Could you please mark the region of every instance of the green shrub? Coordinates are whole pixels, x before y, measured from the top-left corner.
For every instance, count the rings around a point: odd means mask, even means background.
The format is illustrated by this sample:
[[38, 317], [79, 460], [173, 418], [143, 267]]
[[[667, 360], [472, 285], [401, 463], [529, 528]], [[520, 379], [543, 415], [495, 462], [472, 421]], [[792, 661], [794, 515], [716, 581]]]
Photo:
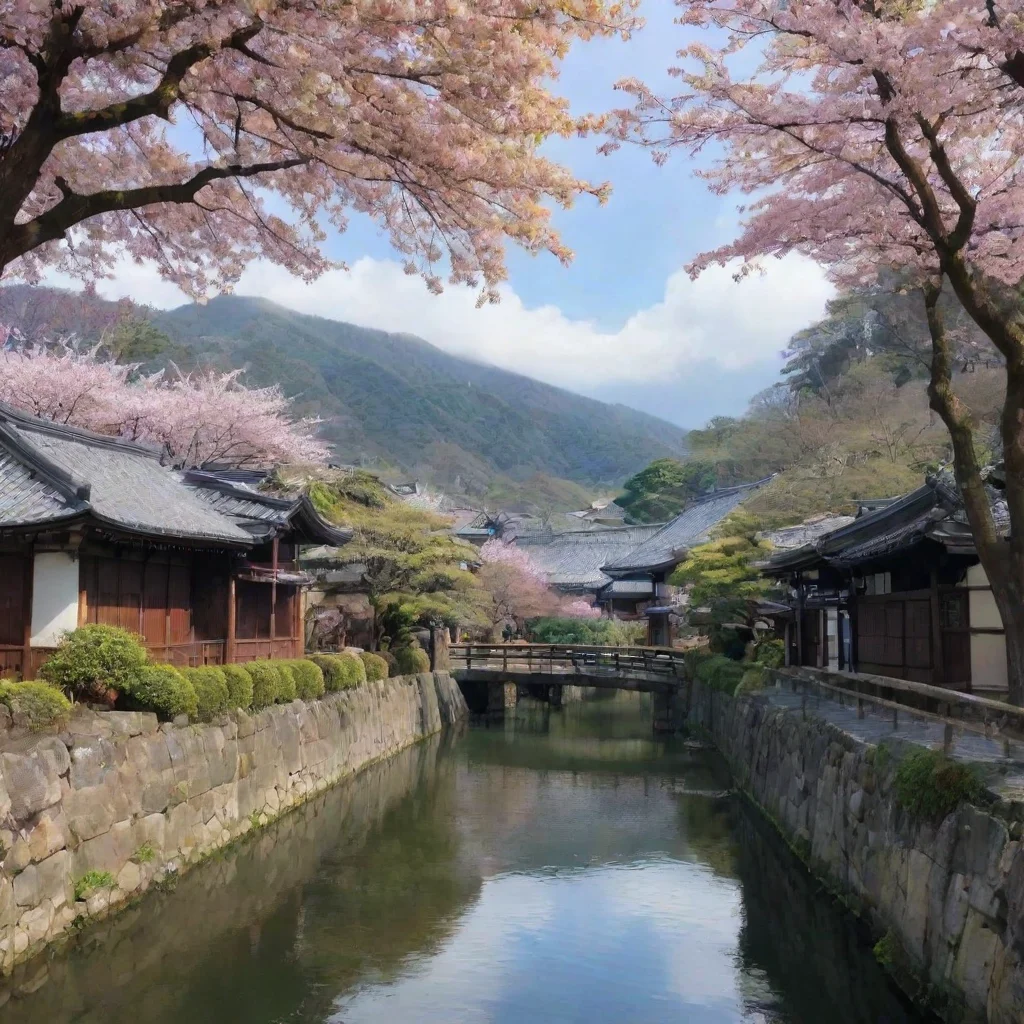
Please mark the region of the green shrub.
[[687, 650], [684, 654], [684, 664], [689, 678], [693, 679], [697, 678], [697, 672], [700, 665], [712, 656], [707, 647], [698, 647]]
[[39, 731], [51, 727], [60, 728], [67, 724], [71, 709], [71, 703], [61, 690], [49, 683], [36, 681], [14, 682], [0, 680], [0, 704], [6, 705], [15, 717], [25, 721], [31, 731]]
[[281, 685], [280, 674], [276, 663], [268, 661], [254, 661], [246, 664], [246, 669], [250, 675], [253, 685], [252, 707], [258, 710], [273, 704], [277, 700]]
[[178, 669], [170, 665], [147, 665], [142, 668], [137, 678], [122, 692], [132, 707], [156, 712], [161, 718], [170, 719], [181, 713], [195, 719], [198, 711], [198, 701], [196, 692], [192, 684]]
[[984, 785], [976, 767], [952, 759], [939, 750], [921, 749], [908, 754], [900, 763], [895, 774], [894, 787], [897, 800], [912, 816], [938, 823], [954, 811], [962, 802], [976, 802], [983, 793]]
[[278, 659], [275, 663], [279, 674], [279, 687], [277, 697], [277, 703], [287, 703], [296, 699], [297, 695], [296, 679], [289, 661]]
[[246, 709], [251, 708], [253, 701], [253, 682], [251, 674], [244, 666], [236, 664], [228, 664], [221, 666], [228, 689], [229, 707], [236, 707]]
[[416, 644], [402, 645], [394, 650], [398, 675], [411, 675], [430, 671], [430, 659], [426, 652]]
[[758, 665], [751, 665], [746, 667], [737, 686], [734, 691], [735, 695], [748, 692], [754, 692], [762, 689], [767, 685], [769, 677], [765, 667]]
[[341, 678], [341, 684], [339, 688], [346, 689], [358, 687], [367, 681], [366, 671], [361, 659], [356, 655], [345, 651], [334, 656], [340, 666]]
[[337, 657], [333, 655], [323, 654], [315, 654], [309, 656], [308, 660], [321, 669], [324, 681], [326, 692], [334, 692], [343, 688], [344, 676], [344, 670]]
[[74, 882], [74, 893], [76, 901], [86, 899], [99, 889], [108, 889], [113, 887], [115, 883], [114, 878], [110, 872], [91, 870]]
[[229, 706], [229, 692], [224, 671], [216, 666], [209, 665], [183, 669], [182, 674], [192, 685], [196, 693], [197, 701], [197, 717], [203, 721], [209, 721], [216, 715], [225, 711]]
[[305, 700], [314, 700], [322, 696], [325, 691], [324, 673], [318, 665], [307, 659], [296, 659], [290, 663], [296, 686], [296, 692], [298, 697]]
[[87, 625], [65, 633], [57, 649], [42, 667], [40, 673], [45, 680], [77, 696], [88, 698], [102, 696], [108, 688], [126, 692], [136, 682], [147, 661], [146, 651], [137, 635], [116, 627], [100, 625]]
[[389, 667], [389, 675], [393, 676], [397, 674], [397, 660], [394, 654], [388, 650], [381, 650], [377, 652], [379, 657], [383, 658]]
[[358, 655], [363, 664], [367, 680], [371, 682], [388, 678], [390, 668], [386, 659], [377, 654], [365, 650]]
[[695, 673], [696, 678], [712, 688], [731, 695], [734, 693], [744, 674], [744, 666], [740, 663], [720, 654], [713, 654], [701, 660], [696, 668]]
[[529, 621], [527, 629], [531, 639], [536, 643], [613, 646], [629, 646], [643, 643], [646, 637], [646, 627], [644, 623], [629, 624], [606, 618], [582, 619], [567, 617], [543, 617]]
[[784, 641], [780, 639], [766, 639], [755, 644], [753, 654], [753, 661], [757, 664], [766, 668], [778, 668], [783, 666], [785, 661], [785, 648]]

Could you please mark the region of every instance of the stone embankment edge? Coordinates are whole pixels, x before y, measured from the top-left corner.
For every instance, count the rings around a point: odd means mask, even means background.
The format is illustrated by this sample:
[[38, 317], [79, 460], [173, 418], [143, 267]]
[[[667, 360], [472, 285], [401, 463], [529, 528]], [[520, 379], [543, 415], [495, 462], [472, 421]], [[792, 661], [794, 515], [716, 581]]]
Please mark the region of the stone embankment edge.
[[[438, 672], [373, 682], [310, 702], [297, 701], [251, 713], [238, 710], [211, 723], [182, 726], [158, 722], [153, 714], [76, 711], [66, 733], [0, 739], [0, 973], [8, 975], [15, 965], [70, 937], [79, 928], [129, 905], [151, 886], [162, 884], [359, 771], [465, 718], [468, 708], [452, 676]], [[83, 893], [82, 880], [89, 875], [111, 881]]]
[[767, 818], [814, 877], [865, 923], [879, 941], [879, 957], [909, 996], [950, 1024], [1020, 1024], [1024, 1019], [1024, 857], [1020, 805], [988, 792], [985, 806], [962, 805], [941, 822], [918, 822], [899, 806], [892, 788], [900, 753], [899, 740], [879, 746], [861, 741], [816, 715], [779, 708], [757, 695], [731, 697], [694, 681], [687, 710], [687, 724], [708, 736], [728, 762], [739, 790]]

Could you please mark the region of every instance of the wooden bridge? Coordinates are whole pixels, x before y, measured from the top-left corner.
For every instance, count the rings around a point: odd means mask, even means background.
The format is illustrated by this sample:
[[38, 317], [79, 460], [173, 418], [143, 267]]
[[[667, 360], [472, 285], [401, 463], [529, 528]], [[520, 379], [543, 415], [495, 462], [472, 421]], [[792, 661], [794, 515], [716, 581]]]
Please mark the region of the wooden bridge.
[[567, 684], [657, 692], [677, 689], [685, 682], [683, 652], [669, 648], [534, 644], [514, 644], [455, 644], [450, 647], [451, 668], [457, 678], [464, 681], [497, 682], [513, 679], [522, 683]]
[[520, 687], [553, 705], [561, 705], [564, 686], [581, 686], [650, 692], [654, 695], [654, 728], [658, 731], [674, 731], [681, 727], [686, 686], [682, 652], [671, 648], [535, 644], [454, 644], [449, 651], [451, 669], [473, 711], [496, 715], [515, 705]]

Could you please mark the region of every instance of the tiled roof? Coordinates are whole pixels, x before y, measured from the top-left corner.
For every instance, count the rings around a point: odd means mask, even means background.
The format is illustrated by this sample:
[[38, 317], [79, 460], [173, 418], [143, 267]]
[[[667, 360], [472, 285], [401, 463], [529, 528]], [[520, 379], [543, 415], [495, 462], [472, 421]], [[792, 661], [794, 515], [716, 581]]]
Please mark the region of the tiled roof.
[[297, 526], [325, 541], [343, 544], [349, 535], [321, 521], [307, 499], [287, 500], [270, 498], [210, 473], [180, 473], [161, 464], [160, 452], [150, 447], [40, 420], [0, 404], [0, 529], [53, 523], [79, 518], [126, 532], [159, 537], [251, 547], [255, 539], [281, 525]]
[[630, 526], [562, 533], [526, 534], [517, 537], [516, 545], [527, 550], [535, 563], [546, 572], [551, 585], [566, 589], [595, 590], [608, 582], [611, 578], [602, 571], [602, 566], [608, 562], [624, 556], [662, 529], [662, 523], [645, 526]]
[[654, 594], [654, 582], [648, 579], [642, 580], [612, 580], [601, 589], [600, 594], [601, 599], [620, 597], [629, 597], [648, 596]]
[[764, 540], [768, 541], [776, 551], [792, 550], [812, 542], [842, 527], [854, 522], [855, 516], [823, 515], [812, 520], [808, 520], [802, 523], [765, 532], [762, 536]]
[[64, 517], [77, 515], [85, 506], [85, 502], [64, 494], [33, 470], [19, 462], [17, 458], [8, 451], [0, 448], [0, 523], [11, 525], [27, 524], [43, 520], [54, 520]]
[[[765, 569], [770, 575], [781, 575], [822, 563], [850, 567], [884, 557], [930, 539], [951, 549], [969, 554], [973, 549], [973, 542], [960, 496], [951, 477], [941, 472], [913, 492], [877, 505], [873, 510], [797, 549], [778, 553], [769, 560]], [[989, 496], [997, 528], [1004, 533], [1009, 530], [1005, 499], [999, 491], [989, 488]]]
[[766, 480], [717, 491], [701, 499], [687, 508], [634, 550], [605, 564], [604, 568], [611, 573], [653, 571], [671, 566], [685, 556], [687, 550], [708, 540], [712, 530], [744, 501], [755, 490], [767, 482]]
[[[37, 471], [42, 478], [50, 474], [57, 485], [28, 508], [32, 522], [43, 522], [85, 512], [105, 523], [128, 531], [172, 537], [221, 541], [243, 545], [252, 541], [248, 533], [195, 496], [179, 474], [161, 465], [159, 454], [152, 449], [37, 420], [3, 408], [0, 412], [0, 446], [9, 457], [5, 485], [16, 487], [26, 468]], [[0, 526], [19, 522], [5, 509]]]
[[259, 492], [220, 473], [193, 470], [185, 473], [185, 479], [198, 497], [221, 514], [230, 518], [251, 535], [258, 538], [272, 536], [278, 529], [291, 528], [299, 534], [300, 542], [342, 545], [352, 538], [352, 530], [335, 526], [323, 518], [305, 495], [289, 498], [277, 497]]

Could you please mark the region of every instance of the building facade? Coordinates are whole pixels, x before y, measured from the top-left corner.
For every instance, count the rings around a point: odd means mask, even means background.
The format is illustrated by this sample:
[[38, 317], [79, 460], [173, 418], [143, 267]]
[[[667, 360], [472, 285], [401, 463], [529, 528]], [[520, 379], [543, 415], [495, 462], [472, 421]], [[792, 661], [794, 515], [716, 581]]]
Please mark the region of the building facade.
[[306, 498], [284, 499], [263, 495], [242, 483], [212, 473], [175, 471], [161, 463], [161, 453], [149, 447], [43, 421], [0, 405], [0, 675], [32, 678], [66, 631], [88, 623], [115, 625], [139, 634], [155, 660], [184, 666], [297, 656], [303, 652], [302, 588], [311, 582], [296, 566], [299, 545], [312, 543], [344, 544], [351, 535], [324, 522]]

